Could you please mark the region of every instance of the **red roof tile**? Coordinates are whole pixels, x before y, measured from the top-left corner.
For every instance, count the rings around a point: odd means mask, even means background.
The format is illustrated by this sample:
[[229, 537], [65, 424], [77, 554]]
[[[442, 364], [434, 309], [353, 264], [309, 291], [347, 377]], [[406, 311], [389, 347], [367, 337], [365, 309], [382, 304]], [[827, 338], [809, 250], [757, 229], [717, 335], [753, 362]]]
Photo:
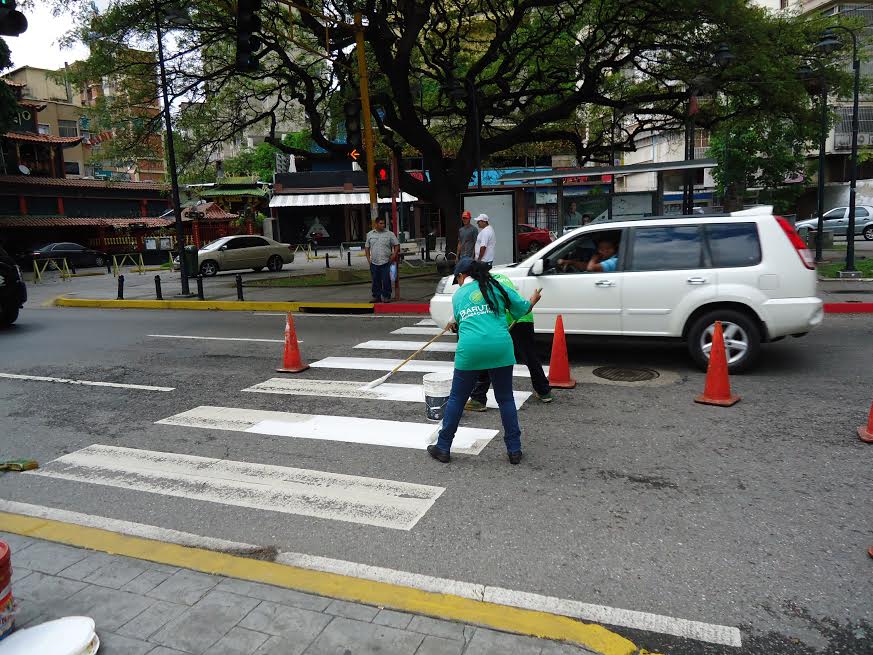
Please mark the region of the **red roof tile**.
[[183, 220], [189, 220], [189, 212], [194, 211], [204, 212], [206, 220], [226, 220], [239, 218], [239, 214], [235, 213], [230, 213], [225, 210], [214, 202], [208, 202], [197, 206], [184, 209], [182, 213]]
[[3, 136], [11, 141], [42, 143], [52, 143], [67, 146], [74, 146], [82, 142], [82, 137], [62, 137], [50, 135], [14, 132], [8, 132]]
[[150, 191], [154, 190], [165, 191], [168, 187], [162, 184], [153, 182], [124, 182], [84, 179], [60, 178], [41, 177], [37, 176], [0, 175], [0, 184], [6, 184], [44, 186], [71, 187]]
[[133, 225], [144, 225], [151, 228], [170, 226], [173, 220], [155, 217], [81, 217], [59, 216], [1, 216], [0, 221], [0, 227], [11, 228], [84, 227], [107, 227], [118, 228]]

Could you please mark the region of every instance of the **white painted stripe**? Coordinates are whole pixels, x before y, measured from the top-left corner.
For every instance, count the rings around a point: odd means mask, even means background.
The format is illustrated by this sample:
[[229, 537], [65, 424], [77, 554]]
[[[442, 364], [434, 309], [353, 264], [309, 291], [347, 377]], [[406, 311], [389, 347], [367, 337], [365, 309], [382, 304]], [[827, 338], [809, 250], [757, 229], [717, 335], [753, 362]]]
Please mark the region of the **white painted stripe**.
[[31, 474], [220, 504], [405, 530], [410, 530], [443, 492], [445, 488], [372, 478], [277, 466], [95, 444], [52, 461]]
[[[357, 344], [354, 348], [359, 349], [382, 350], [407, 351], [417, 351], [428, 343], [425, 341], [402, 341], [380, 340], [370, 340], [365, 342]], [[427, 346], [426, 351], [437, 352], [456, 352], [457, 348], [457, 343], [452, 343], [434, 342]]]
[[[440, 425], [436, 423], [421, 423], [339, 416], [316, 415], [225, 407], [202, 406], [161, 420], [157, 424], [175, 425], [216, 430], [226, 430], [303, 439], [311, 439], [418, 449], [423, 449], [436, 442]], [[452, 451], [478, 455], [496, 434], [497, 430], [462, 427], [457, 430]]]
[[[465, 582], [295, 552], [280, 552], [274, 560], [279, 563], [320, 571], [406, 586], [431, 592], [451, 594], [476, 600], [487, 600], [498, 604], [529, 609], [622, 627], [660, 632], [705, 642], [738, 647], [742, 646], [741, 633], [737, 628], [606, 606]], [[0, 511], [61, 521], [159, 541], [226, 552], [239, 552], [260, 551], [260, 547], [250, 544], [223, 540], [142, 524], [0, 499]]]
[[442, 331], [440, 327], [418, 327], [414, 326], [412, 327], [403, 327], [393, 330], [390, 334], [403, 335], [420, 335], [434, 336], [438, 334]]
[[[277, 343], [284, 343], [283, 339], [242, 338], [201, 336], [185, 335], [175, 335], [153, 334], [149, 334], [148, 337], [158, 338], [177, 339], [202, 340], [224, 341], [241, 342], [254, 342]], [[298, 343], [302, 343], [302, 339], [298, 339]]]
[[[424, 391], [422, 385], [409, 384], [384, 383], [371, 390], [365, 390], [360, 381], [348, 381], [278, 378], [272, 378], [266, 381], [241, 390], [245, 392], [344, 398], [357, 398], [403, 402], [424, 403]], [[513, 391], [517, 406], [519, 409], [533, 393], [525, 391]], [[498, 408], [492, 390], [488, 390], [487, 407]]]
[[24, 375], [5, 373], [0, 373], [0, 378], [59, 383], [90, 386], [118, 388], [166, 392], [173, 391], [174, 387], [168, 387], [130, 384], [107, 382], [70, 379], [42, 376]]
[[415, 324], [417, 326], [428, 326], [432, 327], [436, 326], [436, 322], [432, 319], [425, 319], [420, 321]]
[[[379, 371], [391, 371], [404, 360], [400, 359], [378, 358], [333, 357], [328, 357], [309, 364], [314, 368], [328, 368], [352, 370]], [[454, 363], [450, 361], [432, 361], [412, 360], [403, 366], [398, 373], [407, 372], [429, 373], [434, 372], [450, 372], [454, 370]], [[513, 371], [514, 377], [530, 377], [526, 366], [520, 365], [515, 365]], [[548, 375], [549, 366], [543, 366], [544, 372]]]

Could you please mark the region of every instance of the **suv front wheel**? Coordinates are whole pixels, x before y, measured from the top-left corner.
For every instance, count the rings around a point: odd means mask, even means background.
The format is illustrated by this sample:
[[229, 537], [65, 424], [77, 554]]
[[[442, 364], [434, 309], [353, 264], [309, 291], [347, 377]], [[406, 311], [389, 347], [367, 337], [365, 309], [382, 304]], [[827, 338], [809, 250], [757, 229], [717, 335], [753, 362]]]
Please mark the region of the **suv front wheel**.
[[687, 343], [690, 354], [700, 369], [706, 371], [709, 363], [709, 356], [716, 320], [721, 322], [724, 338], [729, 373], [739, 373], [749, 369], [756, 363], [760, 353], [761, 335], [760, 329], [756, 322], [747, 315], [735, 310], [724, 309], [708, 312], [697, 319], [687, 333]]

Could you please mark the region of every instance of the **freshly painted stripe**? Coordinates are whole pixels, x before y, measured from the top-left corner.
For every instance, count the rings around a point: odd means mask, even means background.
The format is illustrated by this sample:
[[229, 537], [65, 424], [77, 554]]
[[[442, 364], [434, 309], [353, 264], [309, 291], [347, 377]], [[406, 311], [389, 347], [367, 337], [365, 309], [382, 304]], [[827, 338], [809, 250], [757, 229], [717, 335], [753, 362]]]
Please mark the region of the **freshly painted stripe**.
[[95, 444], [56, 459], [30, 474], [222, 504], [410, 531], [445, 489], [440, 487], [310, 470]]
[[873, 302], [840, 302], [836, 303], [824, 303], [823, 307], [824, 313], [873, 313]]
[[[656, 632], [664, 628], [685, 627], [668, 633], [697, 640], [738, 647], [742, 646], [741, 633], [737, 628], [569, 600], [386, 568], [295, 552], [278, 552], [275, 563], [382, 584], [390, 584], [423, 591], [481, 601], [586, 620], [602, 621], [611, 625]], [[262, 549], [252, 544], [233, 542], [142, 524], [0, 499], [0, 511], [9, 513], [1, 517], [4, 530], [20, 534], [103, 550], [104, 546], [84, 542], [86, 534], [76, 529], [80, 526], [152, 540], [142, 545], [149, 550], [143, 556], [117, 550], [113, 552], [184, 567], [196, 568], [189, 558], [182, 562], [157, 560], [154, 555], [167, 552], [156, 541], [216, 551], [236, 553], [256, 552]], [[26, 521], [22, 517], [34, 517], [54, 522], [65, 522], [67, 526], [56, 526], [52, 534], [31, 519]], [[208, 571], [228, 574], [221, 568], [213, 568]], [[274, 579], [265, 581], [275, 585], [281, 583]], [[433, 614], [441, 616], [438, 604]]]
[[301, 568], [284, 564], [154, 541], [56, 521], [4, 513], [0, 519], [5, 530], [16, 534], [193, 570], [267, 584], [365, 604], [494, 628], [503, 631], [574, 643], [605, 655], [632, 655], [638, 652], [637, 646], [620, 635], [598, 625], [584, 624], [576, 620], [547, 613], [508, 607], [448, 594], [431, 593], [410, 587]]
[[[285, 343], [282, 339], [245, 338], [233, 337], [215, 337], [205, 336], [183, 335], [147, 334], [146, 336], [154, 338], [179, 339], [200, 340], [226, 341], [237, 342], [254, 342], [277, 343]], [[298, 343], [302, 343], [302, 339], [298, 339]]]
[[436, 336], [442, 331], [440, 327], [424, 327], [412, 326], [410, 327], [403, 327], [393, 330], [390, 334], [403, 335]]
[[[310, 364], [312, 368], [326, 368], [373, 371], [391, 371], [404, 360], [400, 359], [340, 357], [336, 356], [322, 359]], [[420, 373], [441, 372], [451, 372], [454, 368], [454, 363], [450, 361], [428, 361], [412, 360], [403, 366], [399, 372], [416, 372]], [[529, 377], [529, 373], [525, 365], [514, 365], [513, 375], [517, 377]], [[548, 374], [548, 366], [544, 366], [544, 372]]]
[[429, 303], [396, 303], [377, 303], [373, 305], [373, 312], [377, 314], [395, 313], [412, 314], [429, 314]]
[[[402, 341], [380, 340], [370, 340], [353, 346], [357, 349], [384, 350], [407, 351], [417, 351], [428, 343], [425, 341]], [[438, 352], [456, 352], [457, 347], [457, 343], [451, 343], [435, 342], [427, 346], [427, 351]]]
[[118, 388], [165, 392], [174, 391], [173, 387], [154, 386], [146, 385], [130, 384], [96, 381], [92, 381], [71, 379], [43, 376], [25, 375], [5, 373], [0, 373], [0, 378], [59, 383], [77, 385]]
[[436, 322], [432, 319], [425, 319], [420, 321], [415, 324], [417, 326], [425, 326], [434, 327], [436, 326]]
[[[162, 424], [218, 430], [226, 430], [302, 439], [311, 439], [419, 449], [424, 449], [436, 441], [439, 428], [439, 423], [419, 423], [340, 416], [315, 415], [273, 411], [207, 406], [201, 406], [156, 422]], [[461, 427], [457, 432], [453, 446], [455, 452], [479, 454], [498, 432], [496, 430]]]
[[[365, 390], [361, 381], [316, 380], [310, 379], [272, 378], [266, 381], [241, 390], [245, 392], [342, 398], [356, 398], [405, 402], [424, 403], [424, 391], [422, 385], [409, 384], [384, 383], [371, 390]], [[519, 409], [532, 394], [526, 391], [513, 391]], [[487, 407], [498, 408], [492, 390], [488, 390]]]

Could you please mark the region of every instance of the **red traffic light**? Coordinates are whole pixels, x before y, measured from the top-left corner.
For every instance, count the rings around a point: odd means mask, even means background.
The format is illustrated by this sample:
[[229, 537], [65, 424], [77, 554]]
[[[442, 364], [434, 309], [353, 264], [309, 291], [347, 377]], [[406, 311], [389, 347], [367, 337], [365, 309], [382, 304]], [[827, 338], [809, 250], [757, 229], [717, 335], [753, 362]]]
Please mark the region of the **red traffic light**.
[[385, 167], [381, 167], [377, 169], [377, 175], [379, 180], [382, 181], [387, 181], [388, 179], [388, 171]]

